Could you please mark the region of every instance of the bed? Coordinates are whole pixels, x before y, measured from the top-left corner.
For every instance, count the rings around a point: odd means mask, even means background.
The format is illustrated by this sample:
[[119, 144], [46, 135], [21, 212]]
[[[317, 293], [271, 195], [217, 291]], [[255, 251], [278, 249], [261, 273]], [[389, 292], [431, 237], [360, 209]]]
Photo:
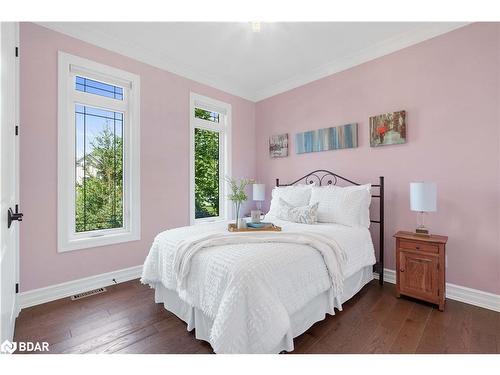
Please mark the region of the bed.
[[[374, 271], [379, 272], [379, 283], [383, 283], [383, 217], [384, 179], [380, 176], [379, 183], [371, 185], [371, 197], [379, 199], [379, 219], [370, 221], [379, 225], [379, 258], [377, 263], [370, 231], [365, 227], [353, 227], [332, 223], [304, 224], [282, 220], [273, 216], [267, 217], [283, 229], [281, 233], [227, 233], [227, 222], [209, 223], [167, 230], [157, 236], [146, 259], [141, 280], [155, 289], [155, 301], [187, 323], [187, 330], [195, 330], [195, 338], [209, 342], [216, 353], [277, 353], [293, 350], [293, 338], [302, 334], [316, 322], [342, 309], [342, 305], [372, 280]], [[282, 184], [276, 179], [276, 187], [313, 184], [317, 186], [334, 185], [341, 181], [355, 186], [359, 184], [326, 170], [316, 170], [289, 184]]]

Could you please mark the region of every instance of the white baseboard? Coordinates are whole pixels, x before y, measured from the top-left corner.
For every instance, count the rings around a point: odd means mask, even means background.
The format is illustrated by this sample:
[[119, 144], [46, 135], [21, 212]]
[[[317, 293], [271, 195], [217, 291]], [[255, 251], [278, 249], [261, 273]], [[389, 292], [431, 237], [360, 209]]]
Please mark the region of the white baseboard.
[[95, 289], [112, 285], [115, 283], [113, 279], [118, 283], [140, 278], [142, 270], [142, 265], [128, 268], [88, 277], [29, 291], [20, 293], [19, 298], [19, 305], [20, 309], [30, 307], [70, 296], [79, 293]]
[[[384, 282], [387, 282], [392, 284], [396, 284], [396, 275], [394, 270], [392, 270], [384, 268]], [[374, 272], [374, 278], [378, 280], [379, 278], [379, 274], [376, 272]]]
[[[98, 288], [108, 286], [114, 284], [113, 278], [119, 283], [135, 279], [140, 278], [142, 270], [142, 265], [137, 266], [93, 276], [63, 283], [47, 287], [24, 292], [19, 295], [19, 310], [21, 309], [67, 297], [79, 293]], [[446, 298], [470, 304], [476, 306], [500, 312], [500, 295], [494, 294], [449, 283], [446, 283]], [[396, 275], [394, 270], [384, 269], [384, 281], [394, 284], [396, 283]], [[378, 280], [378, 274], [374, 272], [374, 277]]]
[[[498, 295], [483, 291], [462, 286], [450, 283], [446, 283], [446, 298], [495, 311], [500, 312], [500, 295]], [[389, 283], [396, 284], [396, 274], [394, 270], [384, 268], [384, 281]], [[374, 273], [374, 277], [378, 280], [378, 273]]]

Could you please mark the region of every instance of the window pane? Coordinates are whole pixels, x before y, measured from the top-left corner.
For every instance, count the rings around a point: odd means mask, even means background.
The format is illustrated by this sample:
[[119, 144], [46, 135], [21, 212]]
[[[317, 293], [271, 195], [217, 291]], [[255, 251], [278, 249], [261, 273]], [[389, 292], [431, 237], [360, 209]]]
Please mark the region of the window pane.
[[215, 217], [219, 216], [219, 134], [218, 132], [201, 129], [195, 129], [195, 218]]
[[89, 93], [111, 98], [121, 100], [123, 100], [123, 88], [109, 84], [104, 83], [86, 78], [78, 76], [76, 76], [75, 86], [76, 90]]
[[76, 232], [80, 232], [104, 229], [119, 228], [123, 227], [123, 114], [76, 104], [75, 109], [76, 142], [75, 155], [75, 182], [76, 210], [75, 214]]
[[195, 108], [195, 117], [201, 119], [214, 122], [219, 124], [220, 118], [220, 114], [216, 112], [213, 112], [198, 108]]

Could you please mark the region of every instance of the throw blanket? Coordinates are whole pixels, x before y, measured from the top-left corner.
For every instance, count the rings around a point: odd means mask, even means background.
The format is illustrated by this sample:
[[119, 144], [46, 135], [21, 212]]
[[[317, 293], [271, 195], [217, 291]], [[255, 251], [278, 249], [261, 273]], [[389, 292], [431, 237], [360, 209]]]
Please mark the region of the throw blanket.
[[191, 261], [194, 255], [204, 248], [216, 246], [246, 243], [246, 244], [257, 243], [280, 243], [301, 244], [310, 246], [315, 249], [322, 255], [330, 277], [332, 285], [331, 285], [335, 295], [342, 294], [342, 289], [343, 277], [341, 265], [345, 263], [346, 259], [346, 255], [336, 241], [318, 233], [269, 232], [257, 232], [253, 233], [243, 232], [238, 233], [218, 233], [206, 235], [199, 238], [192, 238], [181, 241], [175, 251], [174, 266], [174, 270], [177, 282], [177, 291], [183, 293], [186, 291], [186, 282], [187, 276], [190, 270]]
[[[213, 320], [210, 342], [216, 353], [267, 353], [273, 350], [290, 328], [289, 316], [302, 308], [314, 297], [331, 288], [331, 299], [341, 293], [343, 280], [342, 267], [346, 260], [345, 253], [334, 239], [319, 233], [278, 232], [232, 233], [215, 230], [207, 226], [204, 230], [187, 229], [167, 231], [157, 236], [144, 265], [141, 281], [153, 286], [161, 282], [165, 288], [176, 290], [180, 298], [190, 305], [196, 307]], [[194, 260], [206, 252], [213, 252], [211, 256], [193, 268]], [[321, 271], [321, 267], [326, 268], [326, 280]], [[312, 248], [319, 256], [315, 258], [311, 252]], [[301, 272], [301, 265], [308, 272]]]

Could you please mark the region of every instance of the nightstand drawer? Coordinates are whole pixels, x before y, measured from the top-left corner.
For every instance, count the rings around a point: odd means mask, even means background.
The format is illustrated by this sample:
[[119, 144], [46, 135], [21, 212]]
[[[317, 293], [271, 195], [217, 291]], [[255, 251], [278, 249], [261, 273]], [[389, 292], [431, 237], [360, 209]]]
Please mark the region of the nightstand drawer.
[[439, 251], [439, 246], [436, 244], [419, 242], [415, 242], [401, 239], [399, 242], [399, 247], [403, 249], [414, 250], [422, 251], [427, 252], [438, 253]]

